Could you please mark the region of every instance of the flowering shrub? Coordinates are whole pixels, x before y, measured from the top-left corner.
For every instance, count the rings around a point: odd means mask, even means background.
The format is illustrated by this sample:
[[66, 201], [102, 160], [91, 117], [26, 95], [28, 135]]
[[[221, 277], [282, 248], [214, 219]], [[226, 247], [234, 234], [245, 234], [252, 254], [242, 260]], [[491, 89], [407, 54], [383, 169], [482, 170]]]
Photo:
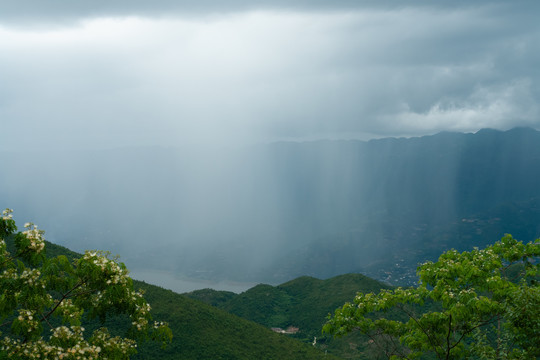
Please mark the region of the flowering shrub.
[[[438, 359], [461, 359], [468, 358], [491, 359], [532, 359], [540, 357], [540, 289], [538, 281], [540, 273], [540, 240], [524, 244], [507, 235], [501, 241], [482, 250], [476, 249], [462, 253], [452, 250], [443, 253], [437, 262], [428, 262], [420, 266], [417, 271], [420, 279], [420, 287], [405, 289], [383, 290], [378, 293], [358, 294], [352, 303], [347, 303], [336, 311], [324, 327], [325, 332], [339, 336], [358, 330], [370, 337], [369, 344], [378, 347], [388, 359], [415, 359], [430, 353]], [[388, 318], [376, 315], [393, 310], [393, 316]]]
[[[150, 306], [144, 299], [142, 293], [134, 290], [132, 281], [125, 266], [107, 253], [98, 251], [86, 251], [81, 258], [71, 262], [63, 255], [48, 260], [44, 255], [45, 244], [44, 231], [31, 223], [24, 224], [26, 231], [18, 232], [11, 209], [5, 209], [0, 219], [0, 359], [127, 359], [136, 352], [136, 340], [148, 338], [166, 343], [172, 339], [172, 333], [165, 322], [151, 322]], [[124, 337], [110, 335], [106, 328], [101, 328], [88, 335], [82, 326], [83, 314], [90, 319], [97, 318], [103, 321], [111, 314], [123, 314], [128, 316], [130, 328]], [[8, 251], [5, 239], [12, 236], [15, 247], [14, 255]]]

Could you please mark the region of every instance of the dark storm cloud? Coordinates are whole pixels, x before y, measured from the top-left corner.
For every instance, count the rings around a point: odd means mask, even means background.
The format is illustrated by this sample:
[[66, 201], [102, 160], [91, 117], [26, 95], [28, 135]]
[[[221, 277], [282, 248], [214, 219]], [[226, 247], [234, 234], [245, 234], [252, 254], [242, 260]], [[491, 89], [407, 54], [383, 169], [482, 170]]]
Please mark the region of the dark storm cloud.
[[[283, 9], [288, 10], [307, 10], [350, 9], [358, 6], [356, 1], [285, 1], [248, 1], [244, 0], [226, 1], [206, 0], [196, 1], [187, 1], [161, 0], [149, 2], [141, 0], [127, 1], [105, 1], [77, 2], [61, 0], [49, 1], [22, 0], [17, 2], [3, 2], [0, 6], [0, 18], [6, 21], [42, 21], [46, 22], [53, 21], [71, 21], [89, 17], [118, 16], [165, 16], [173, 13], [191, 16], [216, 13], [232, 13], [242, 11]], [[377, 3], [370, 0], [366, 5]]]
[[520, 125], [539, 127], [540, 74], [537, 66], [539, 59], [540, 28], [535, 18], [537, 2], [499, 2], [495, 1], [436, 3], [428, 1], [401, 2], [355, 1], [197, 1], [115, 1], [74, 2], [68, 1], [22, 1], [0, 3], [0, 117], [3, 123], [2, 146], [70, 146], [100, 147], [160, 144], [175, 145], [182, 141], [227, 142], [334, 137], [354, 137], [418, 135], [444, 130], [475, 131], [483, 127], [507, 128]]
[[[245, 0], [232, 0], [228, 1], [212, 0], [191, 1], [187, 0], [158, 0], [154, 1], [136, 0], [130, 0], [108, 1], [104, 0], [88, 1], [52, 0], [47, 1], [31, 0], [20, 0], [18, 1], [5, 1], [0, 4], [0, 18], [4, 21], [68, 21], [76, 19], [91, 17], [128, 16], [164, 16], [172, 13], [188, 15], [196, 15], [212, 13], [229, 13], [258, 10], [311, 11], [349, 11], [361, 9], [379, 9], [388, 10], [412, 7], [437, 8], [451, 11], [458, 7], [480, 7], [488, 5], [492, 7], [496, 6], [505, 8], [509, 6], [507, 1], [498, 0], [469, 2], [471, 1], [434, 2], [427, 0], [416, 0], [412, 1], [390, 0], [385, 1], [373, 0], [259, 0], [255, 1]], [[512, 12], [528, 12], [523, 8], [533, 5], [534, 1], [514, 1]], [[524, 10], [518, 10], [519, 6]]]

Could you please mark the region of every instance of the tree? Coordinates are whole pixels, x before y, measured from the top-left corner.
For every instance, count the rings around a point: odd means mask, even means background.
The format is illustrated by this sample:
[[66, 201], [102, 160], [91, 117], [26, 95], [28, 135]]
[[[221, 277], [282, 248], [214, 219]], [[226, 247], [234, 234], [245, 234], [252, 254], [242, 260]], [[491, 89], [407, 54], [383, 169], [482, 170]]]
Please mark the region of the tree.
[[[136, 352], [136, 340], [151, 339], [165, 343], [172, 339], [172, 333], [164, 322], [151, 322], [150, 305], [144, 300], [142, 292], [133, 290], [133, 283], [124, 264], [118, 262], [106, 252], [88, 251], [80, 258], [73, 261], [62, 255], [47, 259], [44, 254], [45, 247], [44, 232], [32, 223], [26, 223], [24, 231], [18, 233], [11, 209], [5, 209], [0, 218], [0, 334], [0, 359], [127, 359]], [[127, 320], [127, 333], [120, 335], [110, 334], [108, 328], [102, 327], [88, 335], [81, 323], [90, 319], [98, 319], [103, 322], [110, 314]], [[15, 250], [10, 253], [6, 243], [7, 239], [13, 241]]]
[[466, 358], [489, 359], [532, 359], [540, 357], [540, 287], [537, 281], [539, 276], [540, 239], [524, 244], [507, 235], [498, 242], [482, 250], [476, 249], [462, 253], [452, 250], [443, 253], [435, 263], [429, 262], [422, 264], [417, 271], [421, 284], [416, 288], [399, 288], [366, 294], [358, 293], [353, 302], [337, 309], [324, 326], [323, 331], [338, 336], [358, 330], [370, 338], [369, 343], [380, 348], [388, 359], [412, 359], [426, 356], [441, 359], [461, 359]]

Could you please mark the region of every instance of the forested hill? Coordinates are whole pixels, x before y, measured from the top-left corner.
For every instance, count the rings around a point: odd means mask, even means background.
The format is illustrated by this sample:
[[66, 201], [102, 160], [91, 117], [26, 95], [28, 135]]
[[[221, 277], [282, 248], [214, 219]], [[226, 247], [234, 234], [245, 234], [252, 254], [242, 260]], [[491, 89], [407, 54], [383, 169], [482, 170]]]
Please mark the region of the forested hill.
[[344, 273], [359, 272], [393, 283], [411, 283], [418, 262], [431, 259], [450, 247], [465, 250], [497, 241], [507, 232], [526, 242], [540, 236], [540, 132], [525, 127], [506, 131], [482, 130], [474, 134], [446, 133], [414, 138], [391, 138], [366, 141], [335, 141], [283, 142], [231, 149], [201, 147], [195, 148], [126, 148], [97, 151], [25, 153], [2, 153], [3, 170], [0, 179], [0, 197], [25, 221], [30, 219], [47, 230], [48, 239], [80, 251], [90, 247], [119, 253], [130, 268], [157, 269], [194, 278], [220, 279], [277, 284], [302, 275], [325, 278]]
[[391, 287], [360, 274], [346, 274], [324, 280], [303, 276], [277, 286], [260, 284], [240, 294], [237, 294], [209, 289], [204, 289], [185, 294], [186, 296], [206, 302], [234, 314], [261, 324], [268, 328], [279, 328], [285, 331], [292, 328], [294, 332], [290, 336], [311, 344], [317, 338], [316, 346], [330, 353], [346, 358], [368, 359], [371, 349], [367, 346], [369, 339], [355, 334], [342, 338], [334, 338], [322, 334], [321, 330], [329, 314], [346, 302], [350, 302], [358, 292], [368, 293]]
[[[204, 289], [185, 294], [180, 294], [143, 282], [135, 281], [135, 288], [145, 290], [145, 298], [152, 307], [152, 315], [156, 320], [168, 322], [174, 336], [172, 343], [162, 350], [157, 343], [146, 342], [139, 345], [139, 352], [133, 359], [323, 359], [369, 359], [373, 350], [365, 336], [354, 334], [341, 338], [334, 338], [322, 334], [322, 327], [329, 313], [333, 313], [336, 308], [353, 299], [357, 292], [377, 292], [391, 287], [360, 274], [346, 274], [324, 280], [303, 276], [277, 286], [260, 284], [240, 294], [209, 289]], [[46, 247], [47, 257], [66, 255], [71, 261], [81, 255], [63, 247], [47, 242]], [[118, 327], [114, 317], [104, 324], [113, 332], [121, 333], [126, 330]], [[290, 334], [279, 334], [269, 329], [280, 328], [285, 330], [290, 327], [298, 328]], [[85, 324], [90, 329], [97, 325]], [[317, 338], [315, 346], [312, 341]]]
[[[247, 360], [258, 359], [338, 359], [330, 354], [325, 354], [322, 350], [282, 334], [277, 334], [266, 327], [204, 303], [156, 286], [135, 280], [134, 285], [136, 289], [143, 289], [145, 293], [144, 297], [152, 307], [152, 315], [154, 319], [168, 322], [173, 334], [173, 341], [163, 350], [158, 343], [144, 342], [138, 345], [138, 353], [132, 359], [191, 359], [195, 360], [204, 359], [243, 359]], [[80, 255], [63, 247], [47, 242], [46, 247], [47, 257], [65, 255], [72, 260], [79, 257]], [[104, 324], [113, 333], [123, 334], [127, 329], [118, 328], [118, 324], [113, 317]], [[100, 324], [89, 323], [84, 326], [90, 329]]]

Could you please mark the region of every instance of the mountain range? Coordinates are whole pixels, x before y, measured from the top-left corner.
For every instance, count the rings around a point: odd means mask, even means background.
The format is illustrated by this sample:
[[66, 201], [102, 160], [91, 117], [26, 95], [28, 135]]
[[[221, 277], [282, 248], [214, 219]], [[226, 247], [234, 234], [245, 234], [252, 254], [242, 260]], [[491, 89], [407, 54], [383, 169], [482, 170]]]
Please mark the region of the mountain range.
[[277, 284], [302, 275], [324, 278], [351, 272], [360, 272], [392, 284], [414, 284], [414, 271], [419, 262], [432, 259], [450, 247], [464, 250], [494, 242], [507, 233], [527, 242], [540, 236], [540, 132], [529, 128], [517, 128], [506, 131], [485, 129], [474, 133], [443, 133], [415, 138], [390, 138], [365, 141], [338, 141], [282, 142], [246, 147], [214, 148], [128, 148], [71, 152], [64, 151], [35, 153], [22, 151], [1, 154], [3, 169], [0, 179], [0, 198], [12, 207], [23, 221], [31, 220], [47, 230], [48, 239], [78, 251], [95, 248], [122, 254], [122, 258], [131, 269], [156, 269], [193, 278], [257, 282]]

